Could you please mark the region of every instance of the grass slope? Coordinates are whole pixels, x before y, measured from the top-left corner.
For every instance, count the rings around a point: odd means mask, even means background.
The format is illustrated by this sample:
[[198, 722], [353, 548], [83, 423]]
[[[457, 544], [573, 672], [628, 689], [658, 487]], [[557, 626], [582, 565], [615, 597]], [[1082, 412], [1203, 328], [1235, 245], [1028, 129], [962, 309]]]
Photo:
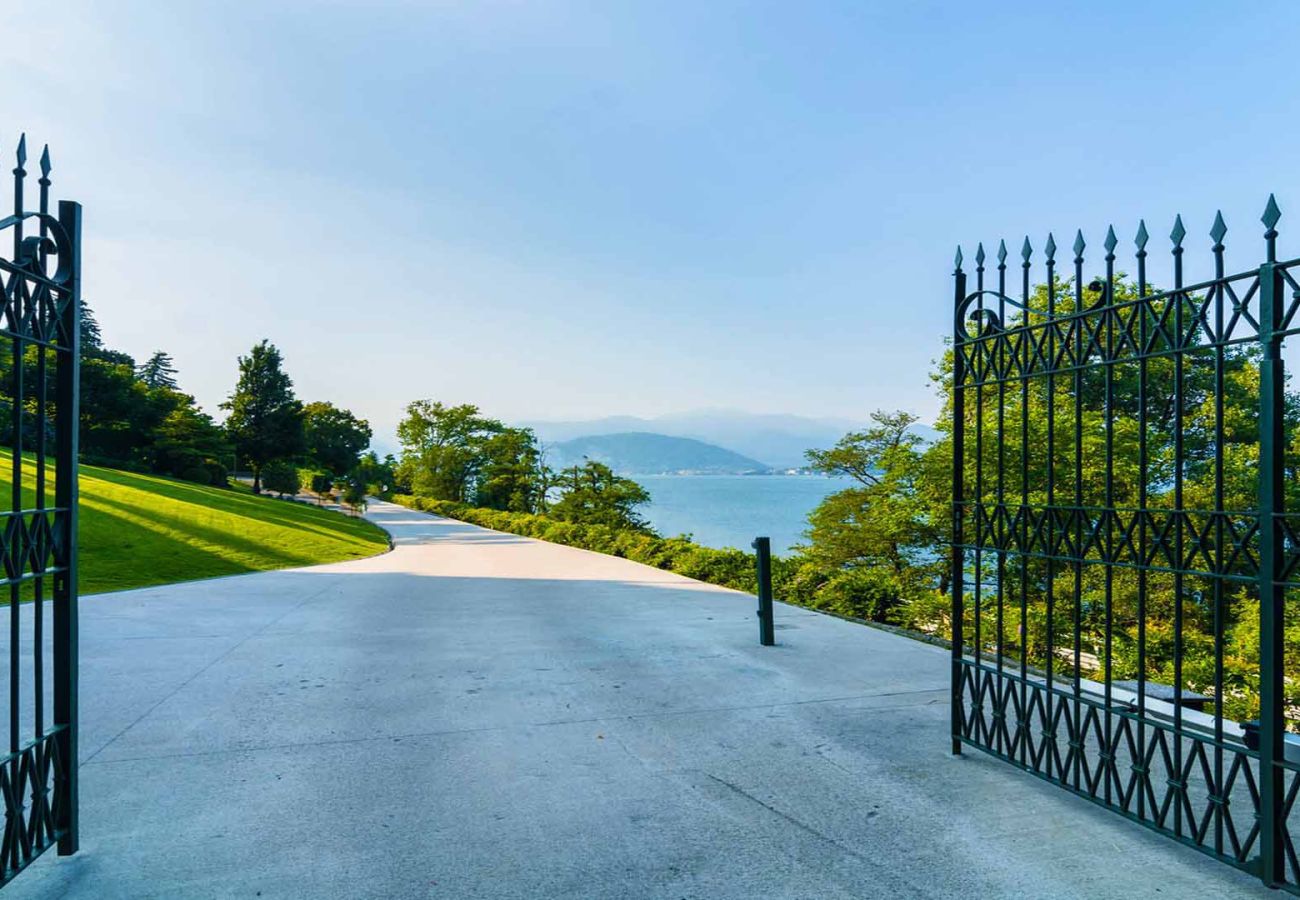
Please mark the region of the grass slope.
[[[80, 592], [95, 593], [265, 570], [347, 560], [374, 555], [387, 547], [387, 535], [371, 523], [327, 510], [256, 496], [244, 491], [208, 487], [157, 476], [137, 474], [91, 466], [81, 466]], [[0, 451], [0, 497], [7, 497], [12, 484], [12, 454]], [[23, 483], [29, 489], [36, 470], [33, 463], [25, 461]], [[23, 506], [33, 505], [35, 496], [28, 490]], [[49, 505], [53, 505], [51, 469]]]

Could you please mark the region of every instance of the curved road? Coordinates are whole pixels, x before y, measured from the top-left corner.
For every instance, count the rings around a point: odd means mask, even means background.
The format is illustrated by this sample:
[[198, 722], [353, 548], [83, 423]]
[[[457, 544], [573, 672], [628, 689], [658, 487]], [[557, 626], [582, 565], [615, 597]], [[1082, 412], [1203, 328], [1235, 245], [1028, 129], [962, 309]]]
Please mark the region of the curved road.
[[82, 605], [82, 848], [74, 858], [43, 857], [5, 890], [5, 897], [580, 898], [1133, 897], [1269, 896], [1249, 878], [990, 759], [948, 755], [947, 652], [876, 630], [778, 604], [778, 647], [758, 647], [753, 599], [626, 561], [502, 534], [376, 502], [369, 516], [395, 536], [395, 551], [366, 560], [85, 598]]

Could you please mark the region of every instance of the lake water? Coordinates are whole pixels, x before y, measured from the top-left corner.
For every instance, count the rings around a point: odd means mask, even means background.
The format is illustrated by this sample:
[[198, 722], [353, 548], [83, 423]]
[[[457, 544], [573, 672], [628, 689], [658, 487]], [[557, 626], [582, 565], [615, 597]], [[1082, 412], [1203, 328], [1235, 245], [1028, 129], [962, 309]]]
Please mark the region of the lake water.
[[712, 547], [735, 547], [748, 550], [754, 536], [768, 535], [774, 553], [783, 553], [802, 540], [807, 514], [828, 494], [848, 487], [852, 482], [846, 479], [811, 476], [662, 476], [634, 476], [651, 494], [652, 502], [640, 510], [660, 534], [667, 536], [689, 533], [700, 543]]

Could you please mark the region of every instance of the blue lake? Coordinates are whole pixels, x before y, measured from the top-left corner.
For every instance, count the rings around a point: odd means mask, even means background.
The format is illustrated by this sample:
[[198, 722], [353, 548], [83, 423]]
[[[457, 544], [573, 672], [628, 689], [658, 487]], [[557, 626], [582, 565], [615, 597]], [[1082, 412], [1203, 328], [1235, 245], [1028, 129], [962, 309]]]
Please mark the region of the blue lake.
[[773, 553], [783, 553], [802, 539], [807, 514], [828, 494], [848, 487], [853, 483], [847, 479], [812, 476], [680, 476], [662, 475], [633, 477], [651, 493], [652, 502], [640, 510], [659, 533], [668, 536], [689, 533], [700, 543], [712, 547], [736, 547], [748, 550], [755, 535], [770, 536]]

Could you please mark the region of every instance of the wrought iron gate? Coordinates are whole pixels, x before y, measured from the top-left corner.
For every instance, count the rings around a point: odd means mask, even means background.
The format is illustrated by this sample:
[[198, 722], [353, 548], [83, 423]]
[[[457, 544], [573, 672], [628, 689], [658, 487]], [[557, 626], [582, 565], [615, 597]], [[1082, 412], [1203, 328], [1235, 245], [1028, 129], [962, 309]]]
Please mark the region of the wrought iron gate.
[[77, 850], [77, 544], [81, 207], [75, 202], [59, 201], [57, 216], [50, 214], [50, 159], [47, 147], [40, 158], [36, 211], [27, 211], [24, 198], [26, 153], [25, 138], [19, 141], [13, 177], [13, 214], [0, 220], [0, 229], [12, 235], [12, 257], [0, 256], [0, 284], [3, 288], [3, 316], [0, 327], [0, 367], [4, 388], [0, 401], [0, 431], [7, 430], [11, 486], [8, 509], [0, 513], [4, 530], [0, 553], [9, 607], [9, 753], [0, 766], [0, 793], [6, 814], [0, 856], [0, 885], [8, 881], [37, 856], [55, 844], [62, 855]]
[[1104, 238], [1105, 260], [1085, 277], [1084, 236], [1074, 240], [1072, 261], [1059, 263], [1049, 234], [1034, 275], [1035, 250], [1024, 240], [1019, 277], [1009, 280], [1005, 242], [988, 271], [982, 244], [976, 254], [973, 287], [956, 253], [953, 374], [953, 752], [973, 746], [1292, 892], [1300, 893], [1300, 867], [1292, 837], [1300, 770], [1300, 747], [1289, 734], [1300, 722], [1300, 403], [1285, 381], [1286, 339], [1300, 332], [1300, 260], [1277, 260], [1279, 207], [1269, 197], [1257, 267], [1225, 275], [1225, 222], [1216, 215], [1201, 281], [1185, 277], [1183, 220], [1172, 226], [1170, 255], [1149, 258], [1145, 223], [1136, 233], [1135, 280], [1117, 271], [1114, 229]]

